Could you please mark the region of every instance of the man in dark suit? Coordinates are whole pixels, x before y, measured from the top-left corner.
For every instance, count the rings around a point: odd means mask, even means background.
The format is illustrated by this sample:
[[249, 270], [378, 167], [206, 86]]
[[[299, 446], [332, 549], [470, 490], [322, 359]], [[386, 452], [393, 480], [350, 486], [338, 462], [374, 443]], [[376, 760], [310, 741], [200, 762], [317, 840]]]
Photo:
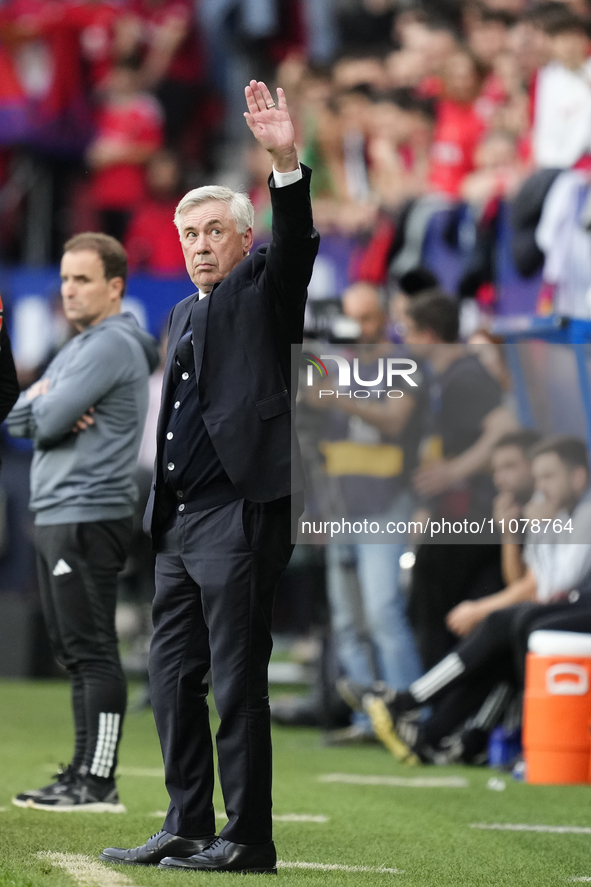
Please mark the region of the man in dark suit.
[[[162, 830], [139, 849], [107, 848], [100, 857], [106, 861], [200, 870], [273, 873], [277, 870], [271, 819], [271, 750], [267, 668], [272, 646], [271, 621], [274, 590], [292, 552], [290, 537], [292, 501], [302, 497], [303, 475], [289, 417], [295, 394], [290, 382], [291, 344], [302, 342], [306, 291], [320, 239], [313, 227], [309, 191], [310, 170], [299, 165], [293, 129], [283, 91], [278, 88], [276, 105], [265, 83], [253, 81], [246, 87], [247, 125], [272, 158], [273, 172], [269, 180], [273, 212], [272, 242], [251, 254], [253, 209], [247, 197], [216, 186], [196, 189], [182, 198], [175, 217], [188, 272], [199, 291], [175, 307], [171, 313], [154, 482], [145, 518], [157, 552], [154, 632], [150, 660], [151, 697], [164, 758], [170, 805]], [[210, 666], [215, 702], [221, 723], [216, 737], [221, 785], [229, 822], [216, 839], [212, 796], [214, 775], [205, 678]]]

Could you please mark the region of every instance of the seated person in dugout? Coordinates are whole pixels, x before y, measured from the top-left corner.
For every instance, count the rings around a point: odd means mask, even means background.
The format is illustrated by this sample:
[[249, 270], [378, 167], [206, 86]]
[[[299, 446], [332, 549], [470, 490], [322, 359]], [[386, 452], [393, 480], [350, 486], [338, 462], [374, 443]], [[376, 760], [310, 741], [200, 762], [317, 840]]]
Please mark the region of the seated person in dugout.
[[[343, 679], [339, 685], [340, 694], [351, 704], [369, 714], [375, 733], [397, 758], [408, 762], [436, 762], [444, 740], [452, 735], [496, 683], [507, 680], [518, 686], [523, 683], [525, 655], [530, 632], [547, 628], [584, 632], [591, 632], [591, 493], [589, 487], [589, 464], [585, 444], [576, 438], [561, 436], [542, 441], [531, 451], [532, 469], [537, 494], [523, 511], [530, 524], [524, 551], [525, 573], [500, 593], [489, 598], [489, 615], [434, 667], [401, 693], [380, 685], [364, 687]], [[418, 720], [421, 706], [437, 706], [426, 720]]]
[[[534, 483], [529, 452], [540, 439], [540, 434], [530, 429], [522, 429], [504, 435], [495, 445], [491, 459], [493, 480], [497, 493], [493, 503], [493, 518], [501, 530], [501, 553], [502, 573], [505, 587], [512, 588], [514, 582], [523, 577], [527, 569], [523, 556], [523, 526], [524, 510], [534, 494]], [[445, 621], [448, 629], [456, 636], [465, 636], [495, 609], [499, 609], [503, 599], [496, 593], [474, 600], [466, 600], [459, 603], [448, 613]], [[512, 601], [509, 597], [504, 606], [510, 605]], [[536, 508], [532, 503], [530, 509]]]

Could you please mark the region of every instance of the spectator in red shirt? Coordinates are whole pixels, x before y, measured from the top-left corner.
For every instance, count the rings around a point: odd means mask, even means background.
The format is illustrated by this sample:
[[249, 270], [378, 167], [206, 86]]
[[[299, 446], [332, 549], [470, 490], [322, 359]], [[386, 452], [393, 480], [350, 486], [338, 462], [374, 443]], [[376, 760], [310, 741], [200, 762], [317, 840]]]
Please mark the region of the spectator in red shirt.
[[[116, 59], [124, 58], [130, 52], [130, 39], [129, 32], [133, 30], [133, 22], [126, 8], [127, 0], [122, 3], [115, 0], [67, 0], [62, 5], [63, 18], [59, 27], [64, 32], [68, 32], [73, 43], [77, 43], [77, 51], [84, 75], [91, 89], [101, 82]], [[67, 74], [70, 70], [71, 62], [69, 58], [65, 58], [60, 61]]]
[[370, 163], [370, 183], [383, 208], [396, 209], [404, 200], [424, 194], [429, 162], [429, 154], [433, 136], [434, 113], [433, 100], [422, 98], [407, 89], [398, 89], [374, 95], [367, 152]]
[[500, 130], [494, 130], [487, 133], [477, 147], [474, 154], [475, 170], [464, 177], [461, 187], [461, 198], [472, 205], [478, 215], [491, 200], [513, 196], [522, 182], [525, 175], [525, 168], [519, 156], [517, 141], [511, 133]]
[[183, 257], [179, 247], [178, 233], [173, 223], [174, 212], [179, 199], [181, 179], [181, 169], [176, 155], [167, 150], [161, 150], [152, 156], [147, 165], [146, 173], [149, 195], [136, 210], [128, 226], [125, 244], [130, 267], [160, 274], [171, 274], [182, 273], [185, 267]]
[[442, 87], [441, 78], [448, 59], [455, 53], [458, 47], [458, 35], [452, 24], [445, 19], [424, 10], [410, 9], [397, 16], [396, 31], [403, 50], [418, 54], [422, 60], [422, 77], [418, 85], [419, 94], [426, 96], [440, 96]]
[[15, 62], [23, 88], [30, 101], [32, 110], [29, 140], [56, 154], [80, 155], [87, 141], [90, 124], [90, 110], [85, 88], [77, 31], [67, 22], [68, 3], [59, 3], [54, 0], [9, 0], [0, 11], [0, 37]]
[[457, 51], [447, 59], [442, 72], [443, 86], [443, 96], [439, 104], [430, 164], [429, 181], [431, 188], [457, 199], [463, 178], [474, 169], [474, 151], [485, 129], [485, 124], [476, 106], [476, 102], [482, 87], [485, 71], [481, 63], [465, 48]]
[[71, 154], [88, 142], [91, 90], [103, 79], [115, 61], [130, 56], [135, 47], [136, 20], [128, 11], [130, 0], [8, 0], [0, 10], [0, 37], [15, 59], [26, 89], [34, 103], [35, 123], [40, 130], [39, 141], [46, 148], [51, 138], [51, 147]]
[[151, 156], [161, 147], [163, 139], [162, 112], [155, 98], [140, 91], [137, 65], [132, 62], [118, 62], [104, 80], [104, 95], [97, 117], [97, 135], [87, 151], [87, 161], [92, 171], [91, 196], [94, 206], [100, 213], [102, 230], [122, 241], [131, 212], [146, 196], [145, 166]]
[[199, 86], [205, 78], [205, 50], [201, 43], [195, 24], [195, 0], [130, 0], [130, 8], [137, 17], [139, 25], [136, 49], [143, 59], [142, 70], [144, 87], [152, 89], [161, 102], [164, 110], [166, 143], [178, 150], [178, 144], [194, 114], [199, 93]]

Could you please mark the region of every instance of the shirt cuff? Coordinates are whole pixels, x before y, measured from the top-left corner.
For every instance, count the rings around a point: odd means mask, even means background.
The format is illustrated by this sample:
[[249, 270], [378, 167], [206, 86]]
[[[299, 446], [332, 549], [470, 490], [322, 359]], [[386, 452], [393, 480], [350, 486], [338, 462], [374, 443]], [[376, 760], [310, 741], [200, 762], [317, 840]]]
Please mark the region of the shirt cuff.
[[273, 166], [273, 175], [275, 187], [280, 188], [293, 184], [302, 179], [303, 175], [300, 165], [298, 163], [298, 168], [295, 170], [287, 172], [278, 172]]

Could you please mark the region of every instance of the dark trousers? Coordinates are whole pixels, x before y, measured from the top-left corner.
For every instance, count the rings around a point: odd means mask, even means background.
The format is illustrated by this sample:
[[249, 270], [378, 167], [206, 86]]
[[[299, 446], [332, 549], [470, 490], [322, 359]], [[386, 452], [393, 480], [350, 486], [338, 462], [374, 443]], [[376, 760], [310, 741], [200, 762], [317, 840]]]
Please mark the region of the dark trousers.
[[445, 618], [451, 609], [464, 600], [474, 600], [498, 591], [504, 587], [501, 570], [500, 546], [485, 544], [423, 544], [418, 547], [412, 574], [412, 583], [409, 598], [408, 613], [424, 668], [429, 670], [455, 647], [457, 639], [447, 628]]
[[117, 762], [117, 752], [126, 705], [126, 683], [119, 657], [115, 623], [117, 576], [124, 564], [131, 536], [132, 519], [40, 526], [34, 528], [40, 589], [43, 610], [53, 651], [56, 657], [67, 669], [72, 685], [72, 700], [75, 728], [75, 747], [72, 765], [84, 775], [88, 773], [97, 778], [112, 778]]
[[290, 539], [290, 503], [288, 498], [262, 504], [241, 500], [193, 514], [178, 514], [172, 527], [163, 535], [156, 557], [156, 593], [153, 609], [154, 630], [149, 665], [152, 703], [163, 754], [170, 804], [163, 828], [170, 833], [185, 836], [204, 836], [216, 832], [212, 799], [214, 779], [213, 750], [208, 716], [206, 675], [211, 666], [214, 700], [221, 721], [216, 738], [220, 779], [228, 821], [221, 834], [226, 839], [247, 845], [271, 841], [271, 746], [268, 689], [268, 664], [272, 648], [271, 623], [274, 592], [293, 549]]
[[563, 601], [552, 603], [525, 602], [493, 612], [456, 646], [456, 651], [465, 666], [465, 671], [432, 697], [437, 702], [433, 715], [425, 725], [426, 736], [430, 744], [437, 745], [440, 740], [454, 731], [483, 701], [496, 683], [506, 680], [520, 690], [523, 686], [529, 634], [537, 630], [554, 630], [591, 632], [591, 596], [583, 595], [572, 603]]

